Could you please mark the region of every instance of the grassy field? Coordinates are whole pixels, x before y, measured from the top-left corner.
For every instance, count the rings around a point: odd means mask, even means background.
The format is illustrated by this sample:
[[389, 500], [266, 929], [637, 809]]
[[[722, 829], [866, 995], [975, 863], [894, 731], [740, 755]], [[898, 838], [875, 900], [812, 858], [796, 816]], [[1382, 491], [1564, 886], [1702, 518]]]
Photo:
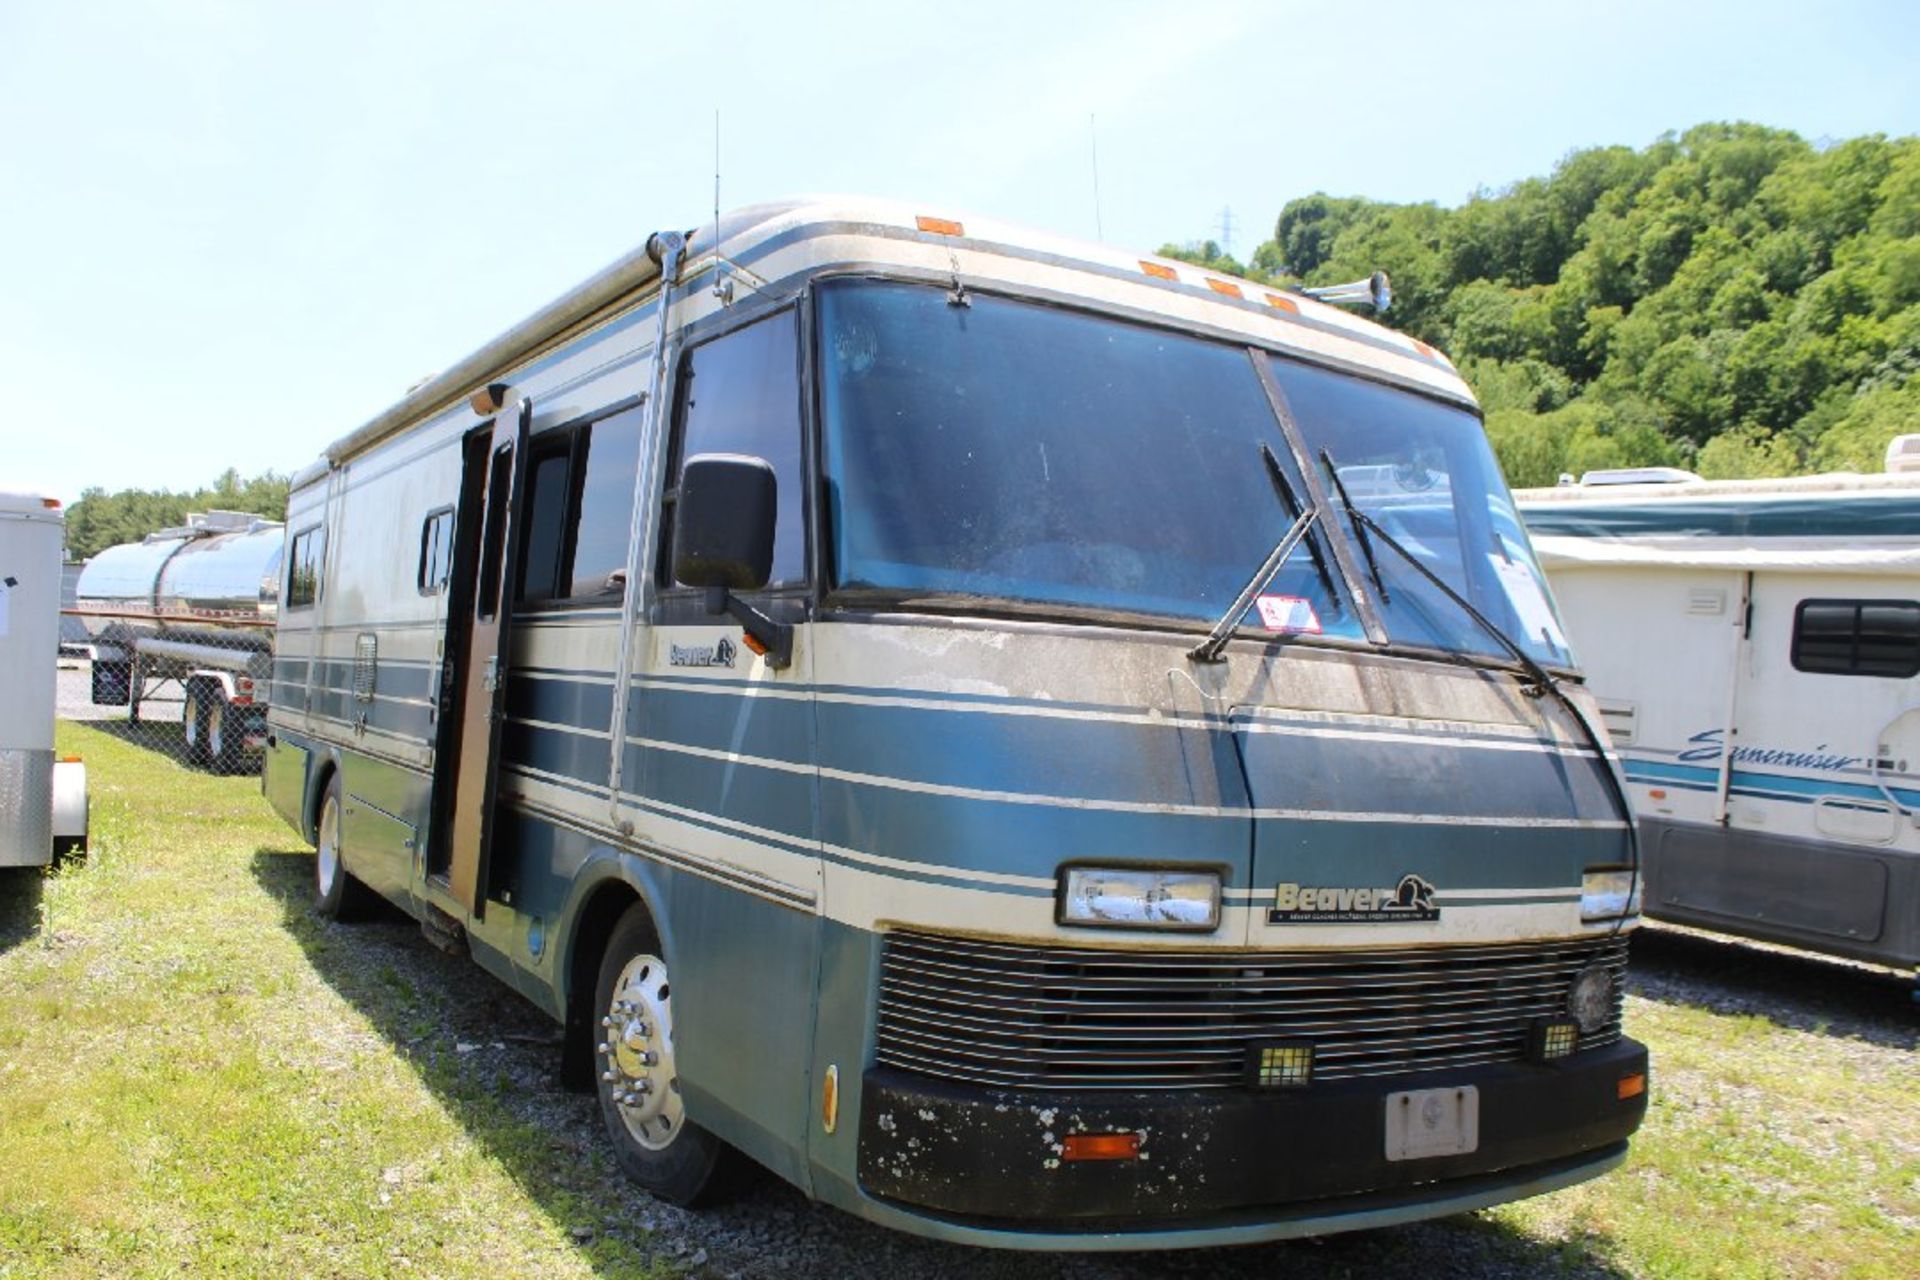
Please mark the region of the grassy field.
[[[705, 1270], [703, 1254], [677, 1258], [644, 1230], [648, 1202], [620, 1183], [593, 1140], [584, 1102], [559, 1092], [541, 1019], [471, 966], [428, 950], [401, 925], [358, 930], [317, 922], [305, 906], [311, 858], [260, 799], [255, 779], [206, 777], [92, 729], [62, 724], [62, 747], [88, 756], [95, 794], [92, 855], [51, 873], [0, 877], [0, 1276], [271, 1274], [283, 1276], [634, 1276]], [[1920, 1265], [1920, 1056], [1899, 983], [1860, 970], [1665, 937], [1636, 977], [1627, 1027], [1654, 1050], [1653, 1110], [1627, 1167], [1594, 1184], [1404, 1234], [1216, 1255], [1221, 1265], [1168, 1263], [1184, 1274], [1502, 1274], [1912, 1277]], [[876, 1230], [823, 1211], [810, 1230], [879, 1250]], [[994, 1260], [993, 1275], [1117, 1274], [1038, 1260]], [[948, 1273], [980, 1255], [942, 1247], [891, 1273]], [[780, 1189], [738, 1212], [806, 1215], [798, 1197]]]

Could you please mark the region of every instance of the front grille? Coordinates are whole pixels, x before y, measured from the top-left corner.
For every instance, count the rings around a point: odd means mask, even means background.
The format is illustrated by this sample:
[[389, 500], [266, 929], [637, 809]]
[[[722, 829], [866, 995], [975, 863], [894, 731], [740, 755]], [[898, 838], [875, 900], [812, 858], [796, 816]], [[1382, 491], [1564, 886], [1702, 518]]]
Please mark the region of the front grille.
[[1381, 1076], [1521, 1060], [1526, 1056], [1528, 1028], [1536, 1019], [1565, 1016], [1565, 999], [1574, 976], [1596, 959], [1615, 974], [1615, 1001], [1608, 1026], [1579, 1040], [1581, 1050], [1618, 1041], [1627, 938], [1423, 949], [1256, 953], [1203, 950], [1141, 952], [1024, 945], [896, 931], [883, 939], [877, 1053], [878, 1064], [931, 1077], [996, 1087], [1068, 1090], [1230, 1089], [1244, 1084], [1249, 1046], [1278, 1038], [1313, 1042], [1315, 1080]]

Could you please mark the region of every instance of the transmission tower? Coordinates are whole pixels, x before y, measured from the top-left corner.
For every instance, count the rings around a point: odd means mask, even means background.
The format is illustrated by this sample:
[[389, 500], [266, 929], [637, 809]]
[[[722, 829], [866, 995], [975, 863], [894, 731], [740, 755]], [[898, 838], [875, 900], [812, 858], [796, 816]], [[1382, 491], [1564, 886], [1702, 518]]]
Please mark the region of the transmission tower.
[[1222, 254], [1231, 257], [1233, 253], [1235, 220], [1231, 207], [1223, 207], [1219, 215], [1218, 226], [1219, 230], [1218, 241]]

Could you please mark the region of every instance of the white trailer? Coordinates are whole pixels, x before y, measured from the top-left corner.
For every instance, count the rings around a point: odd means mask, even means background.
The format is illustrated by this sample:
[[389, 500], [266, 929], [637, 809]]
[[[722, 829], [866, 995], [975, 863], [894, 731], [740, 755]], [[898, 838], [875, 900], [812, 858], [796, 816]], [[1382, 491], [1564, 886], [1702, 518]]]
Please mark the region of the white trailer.
[[78, 758], [56, 760], [53, 733], [62, 571], [63, 516], [58, 500], [37, 494], [0, 491], [0, 867], [45, 866], [56, 853], [85, 847], [87, 832], [86, 768]]
[[1605, 476], [1515, 495], [1624, 765], [1643, 835], [1648, 916], [1901, 967], [1920, 965], [1920, 474], [1818, 476], [1784, 480], [1615, 484]]

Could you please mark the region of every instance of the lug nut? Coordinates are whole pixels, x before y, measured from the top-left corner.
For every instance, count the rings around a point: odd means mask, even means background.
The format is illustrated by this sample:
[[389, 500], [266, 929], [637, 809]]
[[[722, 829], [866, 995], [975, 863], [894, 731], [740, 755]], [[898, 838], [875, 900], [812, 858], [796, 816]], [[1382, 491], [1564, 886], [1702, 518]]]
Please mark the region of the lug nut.
[[618, 1082], [620, 1078], [619, 1073], [610, 1070], [603, 1073], [601, 1077], [602, 1081], [610, 1084]]

